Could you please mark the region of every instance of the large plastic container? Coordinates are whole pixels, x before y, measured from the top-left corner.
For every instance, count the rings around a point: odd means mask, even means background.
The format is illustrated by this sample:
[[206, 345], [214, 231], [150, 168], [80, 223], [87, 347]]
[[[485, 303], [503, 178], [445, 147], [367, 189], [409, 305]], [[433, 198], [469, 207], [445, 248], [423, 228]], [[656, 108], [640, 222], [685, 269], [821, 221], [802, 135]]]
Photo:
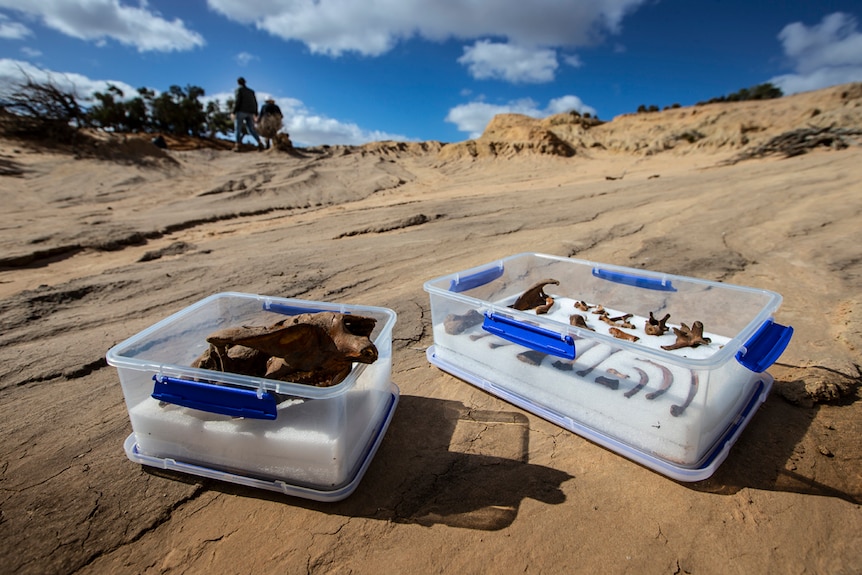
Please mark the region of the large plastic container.
[[[430, 294], [434, 344], [426, 353], [430, 362], [468, 382], [678, 481], [704, 480], [714, 472], [771, 388], [772, 378], [763, 372], [780, 356], [791, 338], [792, 328], [776, 324], [771, 317], [781, 303], [781, 295], [769, 291], [543, 254], [525, 253], [425, 282], [424, 289]], [[509, 308], [527, 289], [545, 280], [559, 281], [545, 286], [544, 293], [555, 301], [546, 314]], [[677, 340], [672, 328], [692, 327], [699, 321], [711, 343], [666, 351]], [[665, 318], [669, 331], [663, 335], [646, 335], [645, 325]], [[637, 337], [637, 342], [620, 339], [611, 334], [612, 328]], [[572, 325], [570, 317], [577, 314], [586, 320], [587, 328]], [[602, 306], [611, 322], [601, 321], [598, 306]]]
[[[391, 382], [391, 337], [397, 314], [385, 308], [325, 303], [238, 293], [222, 293], [205, 298], [109, 349], [106, 361], [117, 368], [133, 430], [125, 446], [128, 457], [139, 463], [220, 479], [319, 500], [339, 500], [351, 494], [376, 451], [397, 404], [399, 390]], [[268, 326], [290, 315], [327, 311], [371, 317], [377, 321], [370, 338], [379, 352], [376, 362], [369, 364], [354, 363], [349, 376], [332, 387], [321, 387], [190, 367], [208, 347], [207, 336], [220, 329], [242, 326]]]

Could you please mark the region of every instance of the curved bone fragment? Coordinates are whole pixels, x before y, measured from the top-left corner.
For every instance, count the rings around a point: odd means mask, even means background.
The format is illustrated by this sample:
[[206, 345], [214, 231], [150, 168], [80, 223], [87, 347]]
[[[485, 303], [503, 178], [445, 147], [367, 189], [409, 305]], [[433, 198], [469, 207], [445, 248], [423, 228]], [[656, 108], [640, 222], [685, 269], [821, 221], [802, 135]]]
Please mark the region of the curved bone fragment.
[[584, 301], [581, 300], [574, 303], [574, 307], [582, 311], [587, 311], [594, 307], [594, 306], [588, 304]]
[[551, 299], [551, 306], [554, 300], [548, 296], [544, 291], [545, 285], [559, 285], [560, 281], [553, 279], [545, 279], [538, 282], [528, 289], [509, 307], [520, 311], [524, 311], [544, 306], [548, 306], [548, 299]]
[[653, 361], [645, 359], [640, 360], [650, 364], [651, 364], [659, 368], [662, 373], [662, 383], [660, 388], [653, 392], [649, 393], [644, 397], [649, 400], [653, 400], [667, 392], [673, 382], [673, 375], [668, 367]]
[[639, 381], [637, 385], [630, 390], [623, 395], [627, 398], [629, 398], [636, 394], [647, 384], [649, 379], [647, 373], [640, 369], [641, 368], [634, 367], [635, 371], [637, 371], [639, 376]]
[[654, 318], [653, 312], [649, 312], [649, 318], [644, 326], [644, 330], [647, 335], [660, 336], [667, 332], [669, 329], [666, 325], [667, 320], [670, 318], [670, 314], [666, 314], [661, 320]]
[[707, 345], [711, 343], [711, 339], [703, 337], [704, 325], [699, 321], [695, 321], [690, 329], [685, 323], [680, 324], [680, 328], [672, 328], [677, 338], [674, 344], [660, 346], [666, 350], [672, 350], [687, 347], [697, 347], [702, 344]]
[[671, 415], [675, 417], [682, 415], [687, 408], [692, 402], [697, 393], [699, 382], [698, 376], [696, 372], [692, 371], [691, 385], [686, 399], [682, 405], [675, 404], [671, 406], [670, 411]]
[[470, 328], [480, 324], [484, 321], [484, 316], [475, 309], [472, 309], [463, 314], [448, 314], [444, 320], [444, 328], [447, 334], [454, 335], [460, 334]]
[[639, 340], [639, 337], [632, 334], [629, 334], [615, 327], [611, 327], [609, 330], [609, 334], [616, 338], [632, 342], [635, 342]]

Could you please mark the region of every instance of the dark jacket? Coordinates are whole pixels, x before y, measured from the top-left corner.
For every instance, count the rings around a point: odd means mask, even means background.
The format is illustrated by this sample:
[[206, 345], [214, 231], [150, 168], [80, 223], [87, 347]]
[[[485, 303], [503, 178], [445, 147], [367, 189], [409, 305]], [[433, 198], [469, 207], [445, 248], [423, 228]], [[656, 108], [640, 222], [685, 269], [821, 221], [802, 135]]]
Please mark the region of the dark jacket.
[[235, 92], [235, 96], [234, 113], [244, 112], [256, 115], [258, 107], [255, 92], [246, 86], [239, 86]]
[[262, 118], [268, 115], [277, 115], [281, 116], [282, 113], [278, 105], [274, 103], [265, 103], [261, 108], [259, 116]]

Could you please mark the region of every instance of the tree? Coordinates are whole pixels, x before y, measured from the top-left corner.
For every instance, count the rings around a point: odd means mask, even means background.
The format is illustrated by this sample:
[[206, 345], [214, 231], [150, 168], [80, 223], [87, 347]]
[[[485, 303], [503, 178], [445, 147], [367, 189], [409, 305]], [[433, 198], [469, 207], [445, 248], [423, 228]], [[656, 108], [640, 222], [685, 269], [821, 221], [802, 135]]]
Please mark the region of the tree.
[[184, 89], [174, 84], [167, 91], [154, 98], [150, 96], [151, 115], [153, 126], [156, 130], [177, 135], [187, 135], [200, 136], [204, 130], [206, 121], [206, 114], [199, 98], [205, 94], [204, 90], [200, 87], [189, 85]]
[[25, 80], [17, 84], [13, 84], [0, 101], [0, 109], [5, 112], [2, 130], [9, 135], [28, 137], [47, 138], [66, 143], [73, 141], [80, 126], [86, 125], [88, 121], [87, 114], [78, 102], [79, 98], [75, 92], [62, 89], [50, 79], [39, 83], [21, 70]]
[[221, 107], [221, 103], [216, 100], [208, 102], [206, 108], [206, 124], [209, 137], [215, 137], [218, 133], [227, 134], [233, 130], [233, 123], [230, 112], [233, 108], [234, 101], [230, 97], [226, 103], [224, 110]]

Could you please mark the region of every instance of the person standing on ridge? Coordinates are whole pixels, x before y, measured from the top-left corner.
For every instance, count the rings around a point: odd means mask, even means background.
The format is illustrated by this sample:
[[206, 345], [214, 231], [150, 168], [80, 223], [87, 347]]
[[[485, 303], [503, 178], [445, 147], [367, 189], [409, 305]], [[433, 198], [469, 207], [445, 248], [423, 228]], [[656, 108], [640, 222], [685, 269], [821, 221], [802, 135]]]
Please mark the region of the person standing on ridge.
[[271, 142], [282, 127], [283, 117], [282, 113], [279, 107], [272, 98], [268, 98], [260, 110], [258, 126], [260, 134], [264, 140], [266, 149], [270, 148]]
[[258, 107], [255, 92], [246, 86], [246, 81], [242, 76], [237, 79], [238, 86], [235, 92], [234, 112], [236, 137], [236, 144], [234, 148], [236, 152], [240, 151], [240, 146], [243, 136], [243, 128], [244, 126], [257, 143], [259, 152], [264, 149], [259, 136], [254, 127]]

